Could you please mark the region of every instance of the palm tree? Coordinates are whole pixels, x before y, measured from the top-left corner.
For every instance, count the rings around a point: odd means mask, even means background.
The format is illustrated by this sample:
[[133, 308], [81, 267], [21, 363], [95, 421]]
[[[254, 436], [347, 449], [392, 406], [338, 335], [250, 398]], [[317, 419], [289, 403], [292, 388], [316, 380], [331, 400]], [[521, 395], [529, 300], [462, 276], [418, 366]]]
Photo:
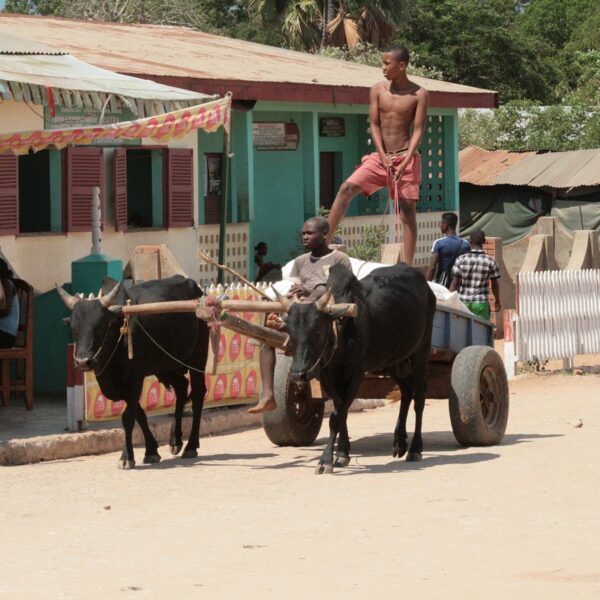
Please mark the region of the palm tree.
[[264, 22], [280, 23], [285, 39], [291, 48], [303, 50], [315, 50], [319, 47], [321, 35], [320, 24], [322, 20], [321, 10], [316, 0], [246, 0], [249, 10], [260, 17]]
[[326, 28], [329, 43], [334, 46], [352, 48], [358, 43], [367, 43], [377, 48], [381, 48], [389, 42], [395, 32], [407, 21], [409, 14], [409, 0], [362, 0], [351, 3], [348, 10], [342, 6], [339, 9], [336, 17], [330, 21]]
[[254, 0], [246, 0], [250, 10], [268, 22], [278, 21], [286, 39], [291, 48], [314, 51], [327, 45], [352, 48], [359, 42], [369, 43], [380, 49], [406, 21], [408, 17], [410, 0], [320, 0]]

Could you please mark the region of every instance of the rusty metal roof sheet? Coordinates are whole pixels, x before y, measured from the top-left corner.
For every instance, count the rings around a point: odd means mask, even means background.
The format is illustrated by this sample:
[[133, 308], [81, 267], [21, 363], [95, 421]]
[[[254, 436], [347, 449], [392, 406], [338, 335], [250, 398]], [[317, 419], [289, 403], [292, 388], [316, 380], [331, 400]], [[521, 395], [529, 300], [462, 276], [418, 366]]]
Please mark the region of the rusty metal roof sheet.
[[529, 152], [522, 153], [510, 152], [501, 150], [493, 151], [489, 151], [476, 146], [469, 146], [459, 152], [459, 181], [462, 183], [469, 183], [474, 185], [485, 186], [495, 185], [497, 176], [501, 175], [512, 165], [519, 163], [535, 153]]
[[[116, 72], [148, 76], [185, 77], [208, 80], [293, 83], [367, 88], [383, 78], [380, 69], [372, 67], [205, 33], [185, 28], [149, 25], [134, 25], [3, 14], [0, 18], [0, 32], [14, 32], [68, 51], [82, 60]], [[498, 95], [493, 91], [413, 76], [413, 80], [429, 91], [452, 95], [456, 106], [483, 105], [494, 106]]]
[[494, 184], [523, 185], [537, 187], [548, 187], [562, 189], [600, 185], [600, 149], [589, 149], [576, 151], [535, 154], [512, 166], [496, 177]]
[[15, 35], [4, 30], [0, 36], [0, 54], [33, 55], [54, 55], [69, 54], [60, 49], [27, 39], [19, 35]]

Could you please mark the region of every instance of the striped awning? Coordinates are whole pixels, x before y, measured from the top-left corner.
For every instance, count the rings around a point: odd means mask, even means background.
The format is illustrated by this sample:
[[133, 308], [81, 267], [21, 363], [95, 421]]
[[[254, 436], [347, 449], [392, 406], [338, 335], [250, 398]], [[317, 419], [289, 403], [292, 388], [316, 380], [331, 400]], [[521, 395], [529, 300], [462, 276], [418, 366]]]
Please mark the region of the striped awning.
[[16, 155], [26, 154], [31, 150], [35, 152], [47, 148], [61, 149], [69, 145], [86, 145], [103, 140], [110, 141], [126, 139], [137, 139], [148, 138], [161, 145], [173, 138], [177, 139], [196, 129], [202, 129], [208, 132], [216, 131], [219, 127], [223, 127], [228, 131], [230, 126], [231, 96], [227, 94], [225, 98], [172, 112], [138, 120], [91, 127], [33, 131], [4, 134], [0, 135], [0, 153], [11, 152]]
[[140, 118], [174, 111], [214, 100], [217, 96], [200, 93], [160, 84], [144, 79], [118, 74], [83, 62], [68, 54], [57, 55], [39, 54], [10, 54], [0, 53], [0, 96], [4, 99], [51, 107], [55, 106], [100, 112], [104, 110], [115, 111], [125, 106]]

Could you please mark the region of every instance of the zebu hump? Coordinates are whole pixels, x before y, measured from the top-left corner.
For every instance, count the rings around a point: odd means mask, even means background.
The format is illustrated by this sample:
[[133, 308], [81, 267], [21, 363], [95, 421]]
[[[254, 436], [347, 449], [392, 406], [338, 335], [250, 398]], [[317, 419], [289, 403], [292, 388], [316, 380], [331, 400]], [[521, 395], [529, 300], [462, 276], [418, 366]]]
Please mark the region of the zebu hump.
[[430, 300], [433, 295], [422, 273], [416, 269], [405, 264], [401, 263], [393, 266], [382, 267], [373, 271], [360, 282], [364, 292], [366, 300], [371, 309], [381, 309], [386, 310], [390, 308], [400, 309], [405, 302], [409, 304], [421, 304], [423, 308], [431, 304]]
[[202, 296], [202, 291], [193, 280], [180, 275], [176, 275], [165, 279], [147, 281], [133, 286], [127, 290], [127, 294], [134, 304], [167, 301], [188, 300], [198, 298]]

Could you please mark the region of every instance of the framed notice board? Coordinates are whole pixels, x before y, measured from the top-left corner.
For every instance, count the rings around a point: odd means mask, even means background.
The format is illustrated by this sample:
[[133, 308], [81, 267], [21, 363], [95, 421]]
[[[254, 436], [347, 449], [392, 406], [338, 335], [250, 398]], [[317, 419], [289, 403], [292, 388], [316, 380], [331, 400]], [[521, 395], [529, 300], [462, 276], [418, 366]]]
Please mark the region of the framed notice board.
[[263, 151], [288, 150], [297, 150], [300, 138], [298, 125], [294, 122], [258, 122], [252, 124], [253, 130], [253, 144], [255, 149]]
[[345, 120], [341, 117], [325, 117], [319, 119], [319, 134], [323, 137], [341, 137], [345, 136]]

